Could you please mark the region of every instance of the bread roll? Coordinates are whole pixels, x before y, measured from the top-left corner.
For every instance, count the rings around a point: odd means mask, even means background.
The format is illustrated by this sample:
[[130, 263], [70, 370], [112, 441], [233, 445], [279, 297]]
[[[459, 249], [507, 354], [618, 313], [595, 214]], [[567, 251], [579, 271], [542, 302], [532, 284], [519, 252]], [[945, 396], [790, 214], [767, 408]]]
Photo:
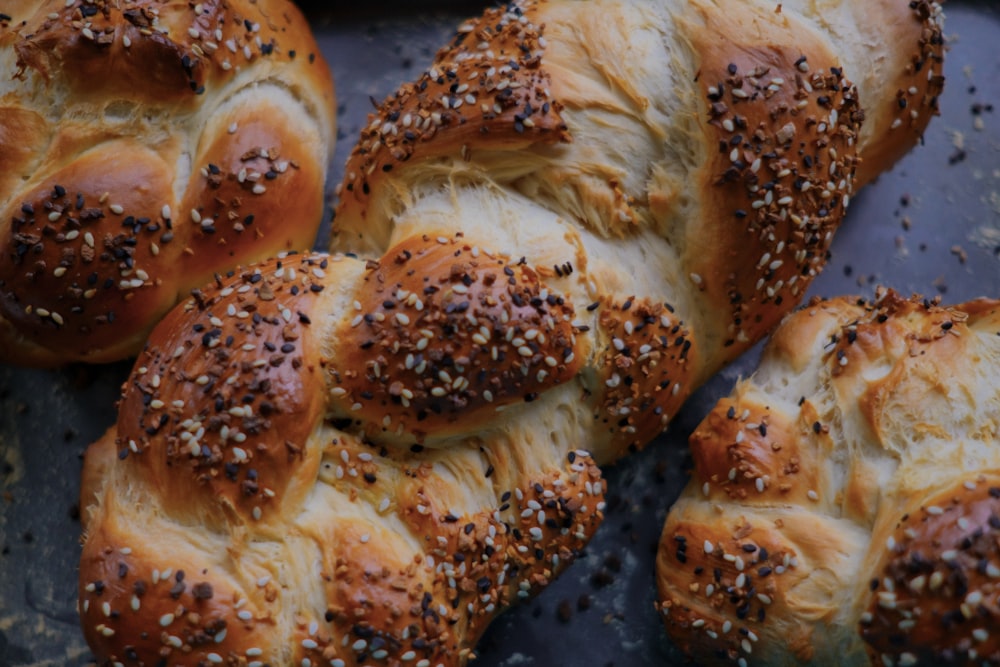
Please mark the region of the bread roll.
[[334, 139], [334, 92], [330, 73], [303, 17], [288, 0], [237, 0], [113, 2], [16, 0], [5, 3], [0, 20], [0, 362], [49, 366], [72, 361], [105, 362], [137, 354], [150, 329], [179, 299], [220, 271], [285, 250], [310, 248], [322, 217], [324, 184]]
[[669, 513], [656, 563], [661, 608], [669, 635], [699, 664], [828, 665], [995, 664], [1000, 657], [1000, 541], [1000, 451], [997, 447], [1000, 352], [1000, 301], [983, 299], [950, 307], [885, 291], [873, 303], [843, 298], [813, 303], [784, 322], [766, 348], [758, 370], [717, 405], [691, 437], [695, 466], [691, 481]]
[[[605, 487], [599, 468], [659, 434], [694, 388], [759, 338], [795, 303], [820, 267], [852, 191], [859, 147], [865, 160], [862, 115], [895, 135], [894, 151], [913, 144], [934, 109], [941, 40], [923, 41], [940, 18], [894, 2], [900, 32], [865, 66], [889, 67], [891, 83], [862, 100], [823, 21], [763, 3], [592, 2], [516, 3], [464, 24], [424, 77], [389, 98], [372, 117], [347, 165], [332, 255], [291, 255], [235, 272], [193, 295], [153, 333], [124, 389], [119, 422], [87, 455], [83, 494], [87, 528], [79, 576], [83, 631], [100, 660], [185, 664], [220, 660], [259, 665], [465, 664], [487, 624], [503, 609], [539, 591], [573, 559], [602, 520]], [[895, 86], [912, 83], [916, 116], [894, 130]], [[928, 60], [919, 76], [906, 69], [922, 47]]]

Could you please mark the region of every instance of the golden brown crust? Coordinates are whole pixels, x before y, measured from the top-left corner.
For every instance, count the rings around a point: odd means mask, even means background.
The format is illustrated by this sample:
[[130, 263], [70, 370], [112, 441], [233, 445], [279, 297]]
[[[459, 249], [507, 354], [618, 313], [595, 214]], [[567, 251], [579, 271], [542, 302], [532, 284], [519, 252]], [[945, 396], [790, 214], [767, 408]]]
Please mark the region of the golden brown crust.
[[[839, 64], [839, 58], [818, 41], [807, 42], [799, 37], [807, 28], [791, 18], [781, 25], [766, 19], [761, 8], [751, 21], [741, 15], [703, 9], [704, 27], [691, 33], [694, 51], [700, 55], [698, 82], [708, 110], [707, 144], [715, 147], [704, 168], [703, 187], [712, 199], [703, 224], [688, 232], [693, 256], [689, 262], [693, 283], [713, 303], [728, 303], [731, 313], [723, 343], [734, 357], [773, 327], [825, 263], [830, 242], [853, 194], [859, 130], [864, 115], [858, 93]], [[702, 238], [727, 240], [721, 251], [707, 252]], [[734, 35], [732, 39], [720, 40], [717, 35]]]
[[983, 471], [931, 496], [914, 499], [904, 511], [882, 549], [881, 562], [873, 571], [870, 587], [874, 594], [860, 620], [859, 631], [869, 647], [873, 660], [890, 660], [897, 664], [952, 664], [970, 662], [994, 663], [1000, 659], [1000, 582], [1000, 544], [996, 538], [1000, 527], [1000, 480], [993, 471]]
[[605, 349], [596, 363], [601, 370], [600, 380], [603, 384], [604, 397], [594, 418], [598, 428], [607, 429], [612, 436], [611, 449], [615, 458], [642, 447], [663, 431], [696, 385], [694, 378], [701, 361], [696, 344], [685, 322], [677, 317], [671, 304], [652, 303], [644, 299], [630, 298], [616, 304], [610, 300], [590, 306], [599, 312], [598, 323]]
[[888, 91], [893, 91], [893, 98], [865, 108], [865, 124], [862, 134], [861, 162], [858, 168], [858, 186], [866, 184], [888, 169], [920, 139], [932, 117], [939, 114], [939, 99], [944, 87], [943, 62], [945, 43], [942, 26], [943, 16], [941, 4], [932, 0], [879, 0], [879, 2], [852, 2], [854, 16], [865, 30], [898, 47], [872, 66], [867, 75], [871, 86], [883, 86]]
[[[661, 608], [669, 634], [690, 654], [705, 664], [722, 664], [742, 657], [776, 665], [790, 660], [845, 664], [969, 664], [996, 660], [998, 624], [995, 582], [1000, 566], [995, 537], [998, 496], [995, 414], [1000, 402], [995, 370], [1000, 362], [1000, 302], [984, 299], [950, 307], [885, 291], [873, 302], [845, 299], [814, 302], [785, 321], [765, 351], [758, 372], [715, 408], [693, 436], [695, 474], [668, 517], [661, 541], [657, 574]], [[717, 546], [735, 532], [792, 556], [781, 586], [766, 590], [759, 574], [741, 581], [764, 591], [764, 612], [754, 619], [752, 604], [742, 610], [705, 599], [705, 580]], [[677, 557], [677, 536], [688, 540], [687, 560]], [[724, 626], [743, 632], [751, 643], [719, 631]]]
[[[780, 412], [774, 411], [752, 399], [737, 399], [722, 399], [691, 436], [690, 443], [698, 477], [702, 481], [702, 494], [722, 502], [726, 497], [748, 504], [798, 503], [804, 504], [810, 501], [809, 492], [815, 494], [819, 484], [816, 468], [809, 449], [798, 447], [799, 440], [806, 438], [828, 438], [811, 405], [803, 404], [801, 413], [797, 421], [790, 421]], [[824, 445], [813, 445], [824, 450]]]
[[[730, 664], [766, 649], [759, 646], [761, 629], [770, 617], [780, 616], [786, 606], [785, 599], [802, 580], [796, 548], [783, 539], [781, 532], [763, 522], [739, 520], [730, 524], [718, 525], [694, 522], [676, 522], [662, 535], [656, 566], [661, 573], [659, 584], [687, 582], [687, 593], [662, 595], [658, 607], [670, 632], [680, 649], [700, 664]], [[796, 659], [806, 662], [815, 657], [807, 641], [791, 649]]]
[[[215, 658], [228, 657], [237, 646], [243, 655], [252, 659], [258, 648], [269, 648], [268, 622], [254, 622], [259, 608], [247, 600], [233, 582], [220, 574], [212, 559], [192, 550], [176, 535], [150, 546], [145, 540], [135, 540], [129, 527], [120, 526], [112, 516], [87, 543], [82, 554], [81, 571], [87, 574], [80, 581], [80, 611], [82, 632], [96, 655], [109, 657], [127, 665], [153, 664], [164, 658], [177, 665], [201, 665], [220, 664]], [[123, 636], [126, 625], [146, 628], [144, 632]]]
[[308, 276], [326, 267], [326, 261], [293, 257], [273, 264], [271, 276], [254, 269], [240, 273], [232, 283], [209, 299], [196, 289], [193, 300], [170, 314], [139, 356], [136, 369], [124, 389], [117, 435], [118, 452], [134, 476], [181, 503], [174, 511], [181, 515], [198, 506], [192, 499], [202, 494], [251, 520], [270, 516], [269, 507], [290, 492], [289, 488], [299, 476], [312, 477], [319, 461], [302, 446], [322, 412], [322, 370], [314, 360], [319, 356], [318, 341], [306, 333], [311, 324], [309, 316], [322, 285], [311, 282], [305, 285], [285, 280], [283, 271], [296, 266]]
[[210, 278], [213, 272], [284, 250], [308, 248], [321, 219], [323, 186], [333, 135], [333, 89], [330, 76], [301, 14], [281, 0], [251, 3], [216, 0], [197, 4], [141, 1], [123, 6], [111, 2], [21, 3], [8, 24], [0, 28], [0, 63], [7, 69], [2, 88], [0, 150], [4, 175], [0, 181], [0, 310], [3, 358], [9, 362], [48, 365], [74, 360], [101, 362], [136, 354], [148, 330], [182, 294]]
[[[399, 495], [413, 499], [399, 509], [403, 519], [414, 534], [433, 536], [424, 558], [432, 558], [441, 573], [429, 580], [413, 575], [413, 564], [406, 564], [398, 571], [384, 571], [384, 556], [373, 557], [371, 548], [359, 542], [344, 550], [331, 568], [336, 574], [327, 586], [334, 636], [349, 636], [352, 642], [366, 640], [353, 653], [359, 664], [375, 645], [385, 648], [390, 662], [411, 654], [432, 664], [461, 665], [472, 656], [477, 639], [500, 610], [537, 593], [584, 547], [601, 520], [600, 499], [589, 490], [600, 481], [600, 470], [585, 457], [570, 454], [564, 469], [553, 471], [503, 495], [495, 511], [459, 517], [436, 505], [430, 492], [418, 478], [410, 478]], [[498, 522], [496, 513], [511, 511], [519, 517], [516, 522]]]
[[[116, 351], [122, 341], [134, 347], [136, 331], [143, 331], [163, 315], [174, 300], [175, 266], [179, 254], [171, 244], [171, 233], [162, 214], [161, 194], [170, 190], [169, 169], [156, 153], [130, 142], [112, 142], [110, 149], [83, 156], [21, 194], [17, 209], [6, 221], [8, 225], [0, 268], [0, 313], [21, 335], [44, 347], [51, 356], [76, 355], [75, 350], [90, 350], [91, 345]], [[121, 151], [131, 155], [129, 178], [136, 184], [123, 187], [115, 167]], [[17, 346], [7, 348], [6, 353], [16, 357]], [[115, 198], [103, 195], [115, 191]]]

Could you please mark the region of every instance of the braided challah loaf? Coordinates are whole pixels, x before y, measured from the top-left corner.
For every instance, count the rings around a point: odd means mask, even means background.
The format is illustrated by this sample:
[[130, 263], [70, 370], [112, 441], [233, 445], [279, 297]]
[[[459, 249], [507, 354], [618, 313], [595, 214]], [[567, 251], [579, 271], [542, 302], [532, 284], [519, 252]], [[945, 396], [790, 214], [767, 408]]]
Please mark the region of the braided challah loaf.
[[997, 415], [1000, 411], [1000, 302], [979, 300], [948, 308], [886, 292], [873, 303], [840, 299], [815, 303], [789, 317], [775, 333], [755, 374], [719, 403], [691, 437], [695, 467], [691, 481], [669, 513], [656, 565], [661, 609], [669, 633], [699, 664], [834, 665], [996, 664], [1000, 658], [1000, 454], [997, 444]]
[[[893, 36], [857, 68], [884, 72], [884, 86], [871, 88], [870, 113], [827, 35], [791, 10], [744, 3], [628, 2], [532, 3], [497, 10], [464, 25], [424, 78], [384, 102], [347, 165], [335, 247], [369, 255], [289, 255], [230, 274], [196, 293], [156, 328], [124, 388], [119, 423], [86, 456], [83, 492], [87, 528], [79, 576], [83, 631], [100, 660], [127, 664], [361, 665], [370, 664], [458, 665], [468, 661], [485, 626], [504, 608], [542, 589], [586, 543], [602, 518], [604, 486], [599, 467], [658, 435], [692, 389], [761, 336], [796, 300], [819, 268], [850, 193], [858, 148], [870, 164], [911, 145], [932, 111], [941, 64], [937, 15], [924, 4], [883, 3], [899, 16], [875, 19]], [[920, 113], [893, 130], [897, 88]], [[872, 119], [881, 141], [867, 144], [857, 134], [862, 114]], [[849, 10], [837, 8], [825, 23], [846, 26]]]
[[16, 0], [3, 3], [0, 19], [0, 362], [46, 365], [75, 361], [103, 362], [137, 354], [150, 329], [179, 298], [220, 271], [285, 250], [310, 248], [322, 217], [324, 185], [334, 137], [334, 95], [330, 73], [303, 17], [288, 0], [206, 0], [197, 4], [179, 0], [57, 0]]
[[529, 2], [465, 25], [424, 76], [388, 98], [371, 118], [346, 166], [334, 226], [334, 249], [378, 257], [399, 240], [439, 229], [462, 231], [471, 244], [525, 258], [558, 292], [569, 294], [577, 305], [596, 304], [595, 320], [634, 297], [658, 307], [668, 301], [693, 331], [695, 377], [704, 379], [775, 325], [800, 296], [825, 259], [832, 234], [851, 195], [858, 156], [858, 184], [867, 183], [916, 142], [935, 109], [942, 84], [940, 11], [936, 3], [903, 0], [799, 2], [690, 2], [598, 0], [593, 2]]

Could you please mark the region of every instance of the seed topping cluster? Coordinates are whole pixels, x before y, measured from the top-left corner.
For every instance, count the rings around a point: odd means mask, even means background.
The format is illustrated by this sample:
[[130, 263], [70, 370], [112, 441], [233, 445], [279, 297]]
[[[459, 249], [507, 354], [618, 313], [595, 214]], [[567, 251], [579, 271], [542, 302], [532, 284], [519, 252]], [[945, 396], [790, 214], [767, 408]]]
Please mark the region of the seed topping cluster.
[[728, 343], [746, 345], [771, 324], [760, 312], [766, 303], [778, 309], [786, 299], [797, 300], [804, 288], [824, 265], [833, 233], [843, 216], [853, 191], [857, 150], [856, 141], [863, 116], [856, 90], [838, 67], [821, 68], [785, 49], [757, 58], [743, 51], [731, 61], [702, 72], [700, 80], [708, 106], [709, 123], [717, 132], [717, 151], [712, 161], [715, 186], [726, 191], [733, 234], [745, 234], [750, 245], [761, 252], [734, 258], [730, 271], [715, 278], [706, 271], [690, 275], [697, 289], [718, 288], [713, 282], [721, 279], [732, 311]]
[[697, 364], [694, 340], [687, 326], [675, 313], [671, 305], [633, 297], [620, 301], [608, 297], [591, 305], [588, 309], [599, 309], [598, 320], [601, 334], [606, 337], [607, 345], [597, 364], [603, 371], [603, 400], [594, 421], [612, 432], [621, 452], [641, 448], [662, 431], [691, 391], [692, 370]]
[[141, 355], [124, 391], [118, 442], [120, 460], [133, 457], [151, 474], [164, 467], [175, 469], [169, 476], [179, 493], [225, 497], [254, 521], [262, 519], [271, 503], [279, 502], [295, 468], [302, 463], [310, 416], [318, 414], [322, 402], [321, 377], [314, 363], [308, 361], [314, 343], [308, 334], [312, 304], [324, 287], [320, 279], [329, 260], [322, 257], [288, 255], [268, 265], [235, 273], [203, 291], [197, 289], [183, 307], [173, 312], [163, 328], [171, 334], [156, 338]]
[[509, 259], [468, 243], [460, 235], [412, 237], [391, 249], [380, 262], [372, 262], [354, 297], [355, 312], [348, 315], [339, 336], [343, 346], [365, 359], [363, 369], [340, 364], [331, 369], [334, 384], [331, 392], [342, 415], [364, 418], [388, 432], [409, 433], [421, 440], [428, 433], [441, 434], [480, 409], [492, 409], [517, 401], [532, 402], [547, 388], [573, 378], [582, 362], [573, 325], [573, 307], [566, 297], [550, 289], [525, 261]]
[[473, 144], [479, 149], [514, 143], [569, 141], [569, 136], [559, 114], [562, 106], [549, 95], [548, 75], [542, 66], [545, 44], [542, 27], [531, 20], [537, 3], [530, 0], [487, 10], [483, 16], [463, 23], [451, 43], [439, 51], [432, 66], [414, 83], [405, 84], [376, 108], [346, 164], [344, 181], [337, 188], [342, 203], [357, 202], [364, 206], [377, 180], [409, 160], [429, 158], [453, 151], [456, 145], [462, 146], [461, 154], [467, 158]]
[[870, 581], [871, 600], [861, 618], [859, 632], [868, 644], [873, 657], [884, 664], [902, 667], [920, 664], [993, 663], [1000, 660], [1000, 635], [996, 630], [1000, 621], [1000, 485], [980, 477], [970, 479], [921, 503], [919, 508], [904, 514], [886, 541], [878, 575]]

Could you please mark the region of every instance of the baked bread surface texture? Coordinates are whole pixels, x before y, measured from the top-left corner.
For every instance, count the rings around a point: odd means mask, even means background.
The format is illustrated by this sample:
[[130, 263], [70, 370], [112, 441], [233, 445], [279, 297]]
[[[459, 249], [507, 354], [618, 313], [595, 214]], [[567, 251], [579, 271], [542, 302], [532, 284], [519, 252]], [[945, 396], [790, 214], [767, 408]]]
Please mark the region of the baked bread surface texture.
[[[225, 661], [253, 665], [463, 665], [487, 625], [501, 610], [542, 590], [583, 548], [602, 520], [605, 488], [600, 469], [661, 433], [693, 389], [759, 338], [795, 304], [826, 258], [827, 248], [853, 192], [868, 111], [833, 40], [797, 12], [754, 3], [550, 2], [501, 7], [464, 24], [424, 77], [389, 97], [372, 116], [346, 166], [331, 255], [288, 255], [227, 274], [187, 298], [153, 333], [123, 391], [119, 423], [86, 454], [83, 499], [86, 532], [80, 574], [81, 619], [88, 641], [101, 661], [190, 665]], [[903, 3], [885, 3], [900, 13], [901, 35], [877, 62], [908, 82], [912, 56], [926, 58], [913, 104], [923, 112], [892, 130], [902, 146], [912, 145], [933, 112], [940, 61], [937, 16]], [[874, 89], [871, 116], [899, 107], [893, 90]]]
[[4, 6], [0, 34], [0, 362], [51, 366], [71, 361], [104, 362], [136, 355], [153, 325], [188, 291], [212, 278], [213, 273], [291, 249], [309, 249], [322, 218], [324, 186], [334, 138], [334, 91], [330, 72], [299, 9], [286, 0], [210, 0], [196, 4], [171, 0], [45, 2], [17, 0]]
[[818, 665], [994, 664], [1000, 657], [998, 606], [1000, 483], [996, 417], [1000, 404], [996, 379], [1000, 361], [1000, 302], [979, 300], [950, 307], [885, 291], [874, 303], [841, 299], [814, 302], [785, 320], [768, 344], [758, 370], [717, 405], [691, 437], [695, 466], [690, 483], [669, 513], [656, 563], [661, 609], [670, 636], [700, 664]]

